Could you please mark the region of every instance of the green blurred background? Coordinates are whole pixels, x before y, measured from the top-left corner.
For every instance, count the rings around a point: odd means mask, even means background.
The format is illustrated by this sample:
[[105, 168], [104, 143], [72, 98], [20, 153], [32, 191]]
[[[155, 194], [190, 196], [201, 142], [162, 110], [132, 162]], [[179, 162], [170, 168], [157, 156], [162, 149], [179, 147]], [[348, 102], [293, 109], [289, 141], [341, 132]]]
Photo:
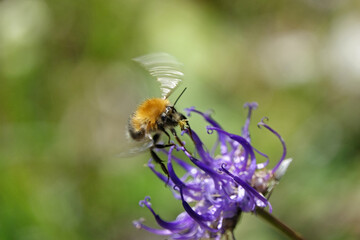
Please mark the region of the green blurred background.
[[[117, 156], [126, 148], [125, 131], [128, 116], [142, 100], [152, 96], [160, 96], [157, 83], [132, 61], [133, 57], [153, 52], [168, 52], [183, 62], [186, 79], [181, 86], [189, 88], [178, 104], [178, 109], [195, 106], [200, 110], [212, 109], [215, 117], [226, 130], [239, 134], [246, 115], [243, 104], [248, 101], [257, 101], [261, 107], [254, 113], [251, 128], [254, 146], [270, 155], [272, 167], [282, 154], [279, 140], [265, 130], [256, 128], [256, 124], [264, 115], [270, 118], [269, 124], [281, 133], [288, 145], [288, 157], [295, 159], [271, 199], [275, 215], [309, 239], [360, 239], [360, 106], [360, 2], [355, 0], [237, 1], [137, 0], [130, 1], [118, 0], [88, 1], [60, 0], [2, 0], [0, 4], [0, 239], [36, 240], [93, 239], [166, 239], [134, 228], [131, 221], [144, 217], [149, 225], [156, 226], [150, 213], [138, 205], [138, 201], [150, 194], [154, 207], [165, 220], [173, 220], [182, 210], [181, 205], [144, 165], [149, 159], [149, 153], [123, 159]], [[238, 239], [287, 239], [256, 216], [249, 214], [244, 216], [235, 233]], [[203, 123], [199, 117], [190, 118], [192, 127], [209, 143]]]

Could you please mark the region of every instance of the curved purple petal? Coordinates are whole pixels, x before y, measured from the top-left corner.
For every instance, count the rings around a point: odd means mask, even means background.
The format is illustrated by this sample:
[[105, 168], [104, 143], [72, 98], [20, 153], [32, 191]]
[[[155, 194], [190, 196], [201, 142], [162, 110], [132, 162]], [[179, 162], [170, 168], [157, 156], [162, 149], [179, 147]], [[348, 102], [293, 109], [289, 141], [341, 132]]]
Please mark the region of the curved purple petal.
[[155, 170], [155, 167], [153, 163], [152, 165], [152, 159], [149, 160], [147, 165], [156, 176], [162, 181], [171, 187], [175, 186], [174, 185], [172, 181], [169, 181], [168, 183], [168, 177], [163, 174]]
[[261, 152], [255, 148], [253, 146], [254, 151], [256, 152], [265, 158], [266, 158], [266, 161], [262, 163], [257, 163], [257, 167], [255, 168], [260, 169], [265, 168], [269, 163], [269, 159], [268, 155], [265, 154]]
[[194, 220], [196, 222], [207, 230], [211, 232], [216, 232], [220, 231], [218, 229], [214, 229], [210, 227], [205, 223], [203, 222], [207, 221], [211, 221], [214, 220], [214, 216], [209, 214], [204, 215], [200, 215], [195, 212], [191, 207], [184, 199], [182, 191], [182, 188], [180, 188], [180, 194], [182, 198], [182, 203], [185, 210]]
[[258, 106], [259, 105], [255, 102], [250, 102], [252, 103], [246, 103], [244, 104], [244, 108], [248, 108], [248, 115], [246, 120], [245, 123], [244, 127], [242, 129], [242, 135], [246, 140], [250, 142], [249, 126], [251, 118], [252, 111], [256, 109]]
[[139, 221], [133, 221], [134, 226], [138, 229], [144, 229], [155, 234], [160, 235], [171, 235], [173, 232], [169, 230], [165, 229], [158, 229], [152, 228], [147, 226], [142, 223], [142, 220], [137, 220]]
[[213, 179], [214, 183], [216, 189], [219, 189], [219, 179], [227, 179], [227, 177], [223, 175], [221, 175], [215, 171], [210, 167], [204, 163], [195, 158], [188, 152], [183, 148], [182, 149], [184, 152], [196, 166], [202, 170], [207, 174]]
[[221, 167], [224, 172], [230, 176], [241, 186], [248, 192], [252, 195], [257, 198], [265, 204], [265, 206], [269, 205], [270, 207], [268, 200], [259, 193], [247, 183], [241, 179], [239, 177], [235, 176], [226, 169], [225, 168], [223, 165], [222, 167]]
[[205, 145], [203, 143], [198, 136], [195, 131], [192, 131], [192, 137], [194, 141], [195, 147], [197, 151], [197, 152], [202, 160], [207, 163], [210, 164], [212, 163], [213, 159], [212, 160], [208, 152], [206, 151], [205, 150], [203, 146]]
[[173, 168], [171, 160], [172, 158], [172, 152], [174, 148], [174, 146], [173, 146], [171, 147], [170, 147], [168, 155], [168, 163], [167, 165], [170, 178], [175, 185], [181, 188], [183, 187], [187, 189], [190, 189], [194, 191], [200, 191], [201, 189], [202, 188], [190, 185], [187, 184], [182, 181], [181, 180], [176, 174]]
[[174, 221], [170, 222], [168, 221], [164, 221], [158, 214], [154, 213], [156, 212], [152, 209], [150, 201], [150, 197], [145, 197], [145, 199], [139, 203], [141, 207], [145, 206], [149, 209], [155, 218], [156, 221], [159, 225], [160, 226], [171, 231], [175, 231], [177, 232], [182, 231], [188, 228], [191, 223], [192, 222], [186, 221], [185, 221], [182, 219], [178, 219]]
[[[200, 115], [209, 123], [213, 126], [218, 128], [222, 129], [222, 128], [215, 120], [211, 118], [210, 114], [206, 114], [201, 112], [197, 110], [196, 111], [194, 107], [190, 108], [185, 109], [185, 111], [187, 111], [188, 116], [190, 116], [190, 112], [194, 112]], [[224, 135], [218, 134], [218, 139], [221, 145], [220, 150], [222, 154], [227, 152], [226, 139]]]
[[[190, 172], [197, 168], [195, 168], [191, 165], [187, 163], [181, 159], [173, 155], [172, 154], [172, 159], [187, 172]], [[159, 150], [164, 153], [168, 156], [169, 155], [169, 151], [163, 149]]]
[[269, 130], [270, 131], [277, 136], [281, 143], [283, 147], [283, 153], [280, 159], [274, 168], [272, 169], [272, 173], [276, 172], [276, 171], [279, 167], [284, 159], [285, 159], [287, 152], [287, 150], [285, 142], [279, 133], [273, 129], [268, 125], [265, 123], [264, 122], [265, 118], [263, 118], [259, 124], [258, 122], [258, 126], [263, 126]]
[[245, 153], [245, 161], [247, 158], [247, 156], [249, 156], [251, 161], [246, 174], [245, 174], [250, 181], [251, 177], [255, 171], [256, 169], [256, 161], [254, 152], [252, 147], [248, 141], [244, 138], [240, 136], [233, 134], [231, 134], [227, 132], [222, 129], [217, 128], [208, 126], [207, 129], [211, 131], [214, 130], [218, 132], [221, 132], [227, 135], [227, 136], [241, 144], [244, 149]]

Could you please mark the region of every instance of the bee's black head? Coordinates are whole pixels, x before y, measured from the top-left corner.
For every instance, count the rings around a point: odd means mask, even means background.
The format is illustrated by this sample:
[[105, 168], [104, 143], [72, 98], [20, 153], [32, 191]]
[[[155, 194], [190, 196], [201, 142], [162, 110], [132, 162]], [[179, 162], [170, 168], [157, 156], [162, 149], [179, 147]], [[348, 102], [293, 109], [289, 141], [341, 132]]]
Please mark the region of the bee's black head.
[[178, 125], [180, 123], [178, 122], [187, 118], [182, 114], [178, 112], [177, 111], [174, 106], [167, 106], [165, 111], [161, 114], [160, 119], [161, 123], [165, 128], [168, 127], [174, 127]]

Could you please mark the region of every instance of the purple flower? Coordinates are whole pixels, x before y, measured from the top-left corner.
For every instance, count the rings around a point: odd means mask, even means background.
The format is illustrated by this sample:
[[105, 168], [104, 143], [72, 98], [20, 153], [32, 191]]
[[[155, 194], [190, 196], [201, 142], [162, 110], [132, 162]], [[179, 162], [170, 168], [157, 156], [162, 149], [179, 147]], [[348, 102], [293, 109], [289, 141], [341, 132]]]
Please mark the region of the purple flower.
[[[240, 135], [233, 134], [226, 131], [208, 114], [200, 112], [194, 108], [185, 109], [189, 115], [193, 113], [199, 114], [210, 124], [207, 128], [208, 134], [217, 133], [216, 144], [209, 152], [193, 129], [191, 136], [195, 145], [196, 155], [190, 153], [185, 147], [174, 145], [168, 151], [162, 150], [167, 156], [167, 166], [170, 178], [168, 183], [175, 198], [181, 201], [184, 211], [173, 221], [165, 221], [152, 209], [149, 196], [140, 202], [140, 206], [148, 208], [154, 216], [157, 223], [163, 229], [151, 228], [143, 224], [143, 219], [134, 222], [135, 226], [156, 234], [169, 236], [173, 239], [197, 239], [206, 238], [219, 239], [228, 232], [233, 232], [242, 212], [254, 212], [256, 208], [269, 208], [270, 213], [272, 209], [268, 198], [272, 190], [286, 170], [292, 159], [285, 160], [286, 148], [284, 141], [280, 135], [262, 120], [257, 126], [264, 127], [273, 133], [280, 141], [283, 147], [283, 154], [279, 161], [273, 169], [269, 170], [265, 168], [269, 162], [268, 156], [251, 146], [249, 127], [252, 111], [257, 107], [257, 103], [248, 103], [244, 105], [249, 109], [247, 118]], [[151, 158], [148, 165], [158, 178], [164, 182], [168, 181], [167, 176], [155, 170]], [[185, 161], [173, 155], [174, 150], [183, 152], [190, 161]], [[180, 177], [174, 171], [174, 164], [178, 165], [184, 169], [186, 173]], [[256, 156], [261, 156], [265, 161], [257, 162]], [[216, 151], [221, 152], [215, 156]], [[185, 131], [186, 135], [190, 133]], [[188, 204], [192, 203], [193, 207]]]

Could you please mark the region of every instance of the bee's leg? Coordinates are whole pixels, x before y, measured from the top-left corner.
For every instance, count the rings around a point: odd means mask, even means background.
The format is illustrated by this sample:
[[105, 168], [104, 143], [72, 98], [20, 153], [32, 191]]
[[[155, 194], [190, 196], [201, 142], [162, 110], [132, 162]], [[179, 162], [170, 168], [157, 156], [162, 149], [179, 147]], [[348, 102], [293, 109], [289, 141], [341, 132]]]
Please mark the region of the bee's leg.
[[169, 146], [174, 145], [170, 143], [171, 138], [169, 134], [164, 128], [165, 127], [159, 126], [159, 130], [166, 134], [166, 135], [168, 138], [168, 144], [166, 145], [171, 145]]
[[153, 143], [156, 148], [164, 148], [169, 147], [175, 145], [170, 143], [170, 135], [164, 130], [166, 129], [160, 128], [158, 129], [160, 130], [166, 134], [168, 138], [168, 144], [157, 144], [158, 141], [160, 137], [160, 133], [155, 134], [153, 137]]
[[180, 145], [183, 147], [184, 147], [184, 145], [181, 141], [179, 137], [178, 137], [175, 129], [173, 128], [170, 129], [171, 133], [172, 133], [179, 144]]
[[162, 170], [164, 173], [168, 178], [167, 183], [166, 181], [166, 185], [168, 184], [169, 180], [169, 173], [164, 163], [158, 156], [155, 152], [154, 149], [154, 147], [151, 147], [150, 150], [151, 155], [154, 161], [160, 165]]
[[157, 142], [158, 142], [160, 137], [160, 133], [156, 133], [158, 134], [154, 134], [152, 137], [153, 145], [157, 144]]
[[169, 180], [169, 173], [164, 163], [165, 162], [161, 160], [154, 150], [154, 148], [158, 148], [160, 149], [168, 147], [173, 145], [174, 144], [169, 144], [165, 145], [161, 144], [157, 144], [158, 141], [160, 137], [160, 134], [158, 133], [153, 136], [153, 145], [154, 146], [150, 147], [150, 152], [152, 157], [154, 161], [160, 165], [162, 170], [167, 177], [168, 178], [166, 183], [165, 186], [168, 184]]

